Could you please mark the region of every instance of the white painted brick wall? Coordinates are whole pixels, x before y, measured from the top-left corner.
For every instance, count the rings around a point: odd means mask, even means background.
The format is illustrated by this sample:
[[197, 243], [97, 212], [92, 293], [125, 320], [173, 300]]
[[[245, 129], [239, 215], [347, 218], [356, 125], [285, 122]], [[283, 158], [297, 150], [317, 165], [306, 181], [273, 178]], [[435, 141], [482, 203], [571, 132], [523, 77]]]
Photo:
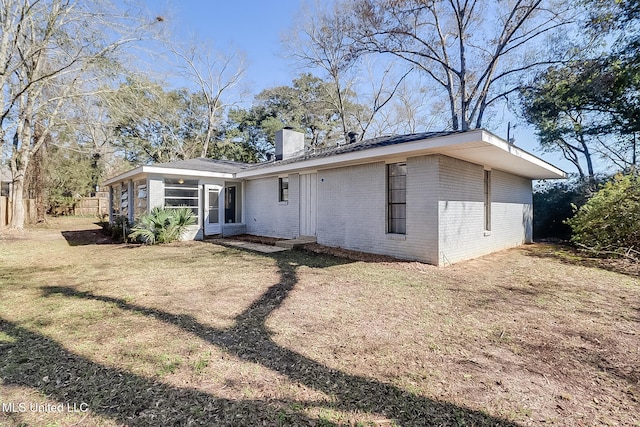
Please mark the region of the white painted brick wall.
[[530, 180], [495, 170], [491, 172], [491, 194], [492, 198], [491, 215], [491, 232], [485, 232], [484, 213], [484, 167], [441, 155], [440, 170], [440, 178], [442, 183], [439, 207], [440, 236], [439, 240], [440, 264], [445, 264], [476, 257], [499, 250], [520, 245], [530, 240], [532, 219], [531, 188]]
[[299, 174], [290, 174], [289, 179], [289, 199], [287, 203], [277, 201], [279, 197], [278, 177], [273, 177], [250, 180], [245, 183], [245, 198], [244, 215], [247, 233], [264, 236], [288, 238], [296, 238], [299, 234]]
[[[403, 236], [386, 234], [387, 221], [386, 166], [384, 162], [318, 171], [318, 198], [317, 237], [320, 244], [426, 262], [441, 265], [479, 256], [498, 250], [519, 245], [530, 239], [531, 215], [531, 180], [492, 170], [492, 231], [487, 235], [484, 228], [484, 170], [482, 166], [440, 155], [407, 158], [407, 234]], [[278, 178], [274, 177], [247, 181], [245, 185], [245, 218], [248, 233], [276, 237], [294, 238], [299, 234], [299, 175], [291, 174], [289, 180], [289, 203], [278, 203]]]
[[407, 159], [407, 199], [411, 201], [407, 205], [407, 236], [386, 234], [387, 225], [386, 166], [383, 162], [372, 164], [318, 171], [318, 243], [330, 246], [394, 256], [399, 258], [417, 260], [433, 263], [437, 261], [437, 204], [434, 203], [437, 185], [436, 165], [434, 156]]
[[155, 207], [163, 207], [164, 203], [164, 181], [162, 176], [154, 175], [150, 175], [148, 179], [148, 207], [149, 211]]

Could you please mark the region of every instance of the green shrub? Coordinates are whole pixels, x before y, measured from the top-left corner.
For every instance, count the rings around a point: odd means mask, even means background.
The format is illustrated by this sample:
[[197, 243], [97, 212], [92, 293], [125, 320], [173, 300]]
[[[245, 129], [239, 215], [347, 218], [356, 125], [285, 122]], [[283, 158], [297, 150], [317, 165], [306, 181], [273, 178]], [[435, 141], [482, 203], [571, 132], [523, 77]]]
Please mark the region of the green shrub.
[[571, 228], [573, 233], [571, 240], [579, 246], [597, 252], [638, 258], [640, 247], [640, 175], [636, 174], [623, 175], [619, 174], [603, 185], [581, 208], [577, 209], [575, 216], [567, 221]]
[[196, 220], [191, 210], [187, 208], [174, 209], [156, 208], [149, 213], [142, 216], [132, 229], [129, 238], [136, 239], [148, 244], [167, 243], [180, 239], [183, 235], [187, 227], [196, 223]]

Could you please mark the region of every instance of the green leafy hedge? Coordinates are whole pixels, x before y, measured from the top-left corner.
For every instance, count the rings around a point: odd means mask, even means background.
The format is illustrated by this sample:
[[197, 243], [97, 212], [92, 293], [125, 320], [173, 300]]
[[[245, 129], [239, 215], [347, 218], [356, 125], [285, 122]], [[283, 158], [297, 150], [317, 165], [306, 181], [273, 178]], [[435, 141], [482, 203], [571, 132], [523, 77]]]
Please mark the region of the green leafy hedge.
[[567, 221], [573, 232], [572, 241], [580, 247], [604, 254], [619, 255], [638, 259], [640, 254], [640, 175], [636, 174], [624, 175], [618, 174], [600, 188], [587, 203], [577, 210], [575, 215]]

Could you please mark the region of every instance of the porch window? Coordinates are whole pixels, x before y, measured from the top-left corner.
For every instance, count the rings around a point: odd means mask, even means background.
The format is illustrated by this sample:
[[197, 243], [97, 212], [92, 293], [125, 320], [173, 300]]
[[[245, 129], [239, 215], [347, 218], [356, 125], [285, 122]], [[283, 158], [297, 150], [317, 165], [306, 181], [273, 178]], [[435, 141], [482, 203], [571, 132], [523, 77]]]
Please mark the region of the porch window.
[[134, 195], [133, 193], [135, 203], [134, 208], [134, 217], [137, 221], [147, 210], [147, 183], [146, 179], [134, 181]]
[[121, 187], [120, 198], [120, 210], [119, 214], [123, 217], [129, 219], [129, 188], [128, 183], [124, 182]]
[[197, 221], [199, 214], [199, 188], [197, 180], [190, 180], [179, 178], [165, 178], [164, 183], [164, 208], [189, 208], [192, 212]]
[[287, 177], [283, 177], [285, 178], [279, 178], [279, 202], [287, 202], [288, 200], [289, 178]]
[[387, 203], [388, 201], [387, 214], [388, 224], [387, 229], [388, 233], [397, 234], [406, 234], [406, 184], [407, 168], [406, 163], [397, 163], [387, 165]]

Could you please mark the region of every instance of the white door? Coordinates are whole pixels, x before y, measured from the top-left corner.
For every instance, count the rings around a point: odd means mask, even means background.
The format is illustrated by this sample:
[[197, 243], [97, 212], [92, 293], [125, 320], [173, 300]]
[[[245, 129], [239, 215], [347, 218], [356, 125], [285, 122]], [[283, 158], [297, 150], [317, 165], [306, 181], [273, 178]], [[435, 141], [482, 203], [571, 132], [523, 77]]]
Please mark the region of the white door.
[[213, 235], [222, 233], [221, 222], [221, 199], [220, 195], [221, 191], [221, 186], [204, 185], [205, 196], [204, 194], [204, 235]]
[[308, 174], [299, 174], [300, 182], [300, 235], [305, 236], [316, 236], [317, 204], [317, 173], [312, 173]]

